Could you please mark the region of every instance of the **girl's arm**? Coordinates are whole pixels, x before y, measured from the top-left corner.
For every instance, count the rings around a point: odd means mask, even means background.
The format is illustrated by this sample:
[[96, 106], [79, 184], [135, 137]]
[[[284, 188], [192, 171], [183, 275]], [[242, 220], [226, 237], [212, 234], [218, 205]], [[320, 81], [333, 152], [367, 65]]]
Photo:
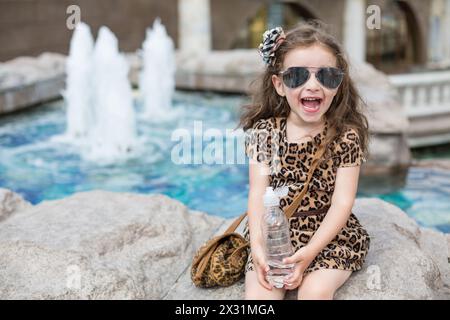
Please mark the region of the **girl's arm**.
[[249, 169], [249, 186], [248, 209], [248, 226], [250, 234], [250, 243], [254, 266], [259, 283], [268, 290], [272, 290], [272, 287], [266, 278], [266, 274], [269, 268], [266, 261], [263, 244], [264, 244], [261, 227], [261, 223], [264, 212], [263, 197], [266, 188], [269, 184], [269, 168], [267, 164], [257, 162], [253, 160], [250, 160]]
[[266, 187], [269, 186], [269, 166], [265, 164], [250, 160], [249, 167], [249, 184], [248, 207], [248, 221], [250, 233], [250, 242], [252, 246], [255, 244], [262, 244], [262, 237], [261, 222], [264, 212], [263, 197]]

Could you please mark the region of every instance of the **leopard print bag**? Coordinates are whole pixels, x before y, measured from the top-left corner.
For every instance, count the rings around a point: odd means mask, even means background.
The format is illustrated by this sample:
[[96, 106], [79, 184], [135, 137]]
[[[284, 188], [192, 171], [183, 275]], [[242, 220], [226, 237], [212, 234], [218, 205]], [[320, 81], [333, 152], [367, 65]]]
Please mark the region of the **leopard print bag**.
[[214, 237], [203, 245], [197, 252], [193, 259], [191, 271], [191, 277], [194, 284], [199, 287], [207, 288], [217, 286], [228, 286], [239, 280], [243, 275], [245, 269], [245, 265], [248, 257], [248, 250], [249, 242], [240, 234], [233, 232], [245, 217], [247, 213], [244, 213], [232, 224], [224, 234]]
[[[193, 259], [191, 270], [191, 278], [195, 286], [204, 288], [208, 288], [218, 286], [230, 286], [239, 280], [245, 274], [245, 267], [248, 257], [250, 243], [241, 235], [235, 231], [247, 214], [245, 213], [238, 217], [233, 223], [224, 233], [211, 239], [198, 249]], [[302, 192], [296, 197], [286, 210], [287, 219], [291, 217], [307, 190], [307, 188], [303, 188]], [[325, 148], [323, 147], [318, 150], [308, 173], [308, 177], [304, 185], [308, 186], [313, 173], [318, 164], [319, 160], [322, 156]]]

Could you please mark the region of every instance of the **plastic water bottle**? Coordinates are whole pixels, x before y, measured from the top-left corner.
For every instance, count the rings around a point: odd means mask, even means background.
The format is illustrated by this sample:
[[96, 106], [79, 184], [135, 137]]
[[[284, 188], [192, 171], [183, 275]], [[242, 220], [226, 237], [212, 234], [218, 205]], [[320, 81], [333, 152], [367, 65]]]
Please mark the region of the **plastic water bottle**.
[[262, 224], [265, 243], [266, 255], [268, 265], [270, 269], [267, 274], [267, 281], [277, 288], [282, 288], [284, 285], [284, 279], [293, 273], [294, 264], [283, 264], [282, 260], [287, 257], [291, 256], [293, 254], [293, 250], [290, 239], [288, 220], [286, 216], [279, 206], [280, 194], [275, 192], [271, 187], [267, 187], [263, 199], [266, 210], [264, 216], [264, 220]]

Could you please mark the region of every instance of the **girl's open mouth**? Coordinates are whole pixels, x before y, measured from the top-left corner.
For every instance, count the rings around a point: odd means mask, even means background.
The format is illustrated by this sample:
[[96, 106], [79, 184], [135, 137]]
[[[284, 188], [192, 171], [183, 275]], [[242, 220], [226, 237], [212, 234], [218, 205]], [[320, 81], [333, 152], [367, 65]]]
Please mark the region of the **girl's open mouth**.
[[301, 103], [302, 105], [304, 110], [309, 113], [314, 113], [319, 111], [321, 103], [322, 103], [322, 99], [318, 98], [303, 98], [301, 99]]

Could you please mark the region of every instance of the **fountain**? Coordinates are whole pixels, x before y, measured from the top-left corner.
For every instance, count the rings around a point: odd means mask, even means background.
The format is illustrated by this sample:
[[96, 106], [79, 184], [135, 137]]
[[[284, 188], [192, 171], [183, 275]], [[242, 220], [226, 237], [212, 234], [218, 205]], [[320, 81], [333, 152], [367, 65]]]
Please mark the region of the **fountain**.
[[67, 76], [66, 89], [63, 95], [64, 97], [67, 109], [66, 115], [67, 121], [67, 129], [66, 133], [68, 137], [72, 139], [85, 138], [93, 124], [92, 101], [91, 89], [93, 84], [92, 81], [92, 57], [94, 45], [94, 41], [89, 26], [82, 22], [77, 25], [70, 43], [70, 49], [66, 64]]
[[[70, 52], [67, 63], [67, 88], [64, 94], [67, 110], [66, 116], [67, 122], [67, 129], [64, 135], [54, 137], [52, 141], [69, 143], [76, 148], [84, 159], [104, 163], [110, 163], [124, 158], [128, 158], [138, 145], [136, 117], [133, 104], [132, 90], [128, 78], [129, 66], [124, 56], [119, 53], [117, 37], [106, 27], [101, 27], [95, 45], [88, 25], [80, 22], [76, 28], [70, 44]], [[166, 30], [158, 17], [153, 24], [152, 29], [147, 29], [146, 38], [142, 46], [143, 69], [140, 75], [140, 90], [143, 101], [141, 117], [145, 122], [165, 122], [175, 119], [178, 113], [172, 106], [172, 99], [175, 89], [175, 58], [173, 41], [167, 34]]]
[[83, 23], [79, 23], [76, 28], [71, 42], [67, 66], [67, 87], [64, 96], [67, 107], [67, 129], [65, 134], [54, 138], [53, 141], [70, 143], [78, 148], [82, 157], [87, 160], [110, 163], [128, 157], [136, 145], [136, 124], [131, 85], [128, 79], [129, 66], [124, 56], [119, 52], [117, 39], [107, 27], [101, 27], [94, 47], [89, 27]]
[[166, 121], [175, 117], [175, 113], [172, 107], [172, 98], [175, 88], [175, 71], [176, 67], [175, 62], [174, 45], [172, 39], [168, 36], [165, 28], [161, 23], [159, 18], [154, 21], [152, 29], [147, 29], [146, 34], [146, 38], [142, 47], [142, 54], [143, 68], [140, 75], [139, 84], [140, 89], [143, 100], [143, 110], [142, 115], [146, 120], [157, 121]]
[[119, 158], [125, 156], [132, 150], [136, 143], [136, 124], [131, 85], [128, 79], [129, 66], [124, 56], [119, 53], [118, 44], [118, 40], [108, 28], [103, 26], [99, 31], [99, 35], [94, 50], [93, 60], [94, 66], [93, 71], [93, 78], [94, 82], [93, 91], [93, 105], [95, 124], [90, 134], [91, 146], [90, 154], [94, 159], [103, 158], [110, 159]]

